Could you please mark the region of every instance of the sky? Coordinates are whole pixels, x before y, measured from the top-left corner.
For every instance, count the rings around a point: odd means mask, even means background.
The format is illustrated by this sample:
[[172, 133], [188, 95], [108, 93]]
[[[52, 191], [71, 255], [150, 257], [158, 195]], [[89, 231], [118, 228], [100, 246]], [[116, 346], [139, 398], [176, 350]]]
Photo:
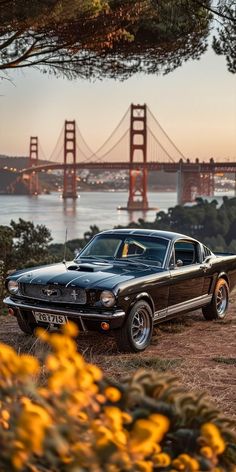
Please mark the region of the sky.
[[13, 155], [28, 155], [30, 135], [37, 135], [46, 157], [51, 155], [65, 120], [75, 119], [84, 137], [92, 149], [97, 149], [113, 130], [131, 103], [140, 104], [146, 103], [168, 134], [185, 156], [191, 159], [199, 158], [206, 160], [212, 157], [218, 160], [236, 160], [236, 77], [227, 71], [225, 59], [215, 54], [210, 48], [199, 61], [189, 61], [173, 72], [165, 76], [154, 76], [136, 75], [124, 82], [109, 80], [99, 81], [69, 80], [44, 74], [32, 69], [13, 71], [10, 76], [12, 82], [4, 80], [0, 81], [0, 154]]

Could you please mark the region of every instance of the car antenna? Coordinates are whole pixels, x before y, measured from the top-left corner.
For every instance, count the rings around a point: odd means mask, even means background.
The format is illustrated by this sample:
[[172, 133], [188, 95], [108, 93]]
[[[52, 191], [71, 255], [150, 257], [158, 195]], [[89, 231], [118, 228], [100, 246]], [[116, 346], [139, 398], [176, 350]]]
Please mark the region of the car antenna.
[[68, 229], [66, 228], [65, 236], [64, 249], [64, 254], [63, 261], [62, 261], [66, 268], [67, 271], [66, 261], [66, 257], [67, 243], [67, 235]]

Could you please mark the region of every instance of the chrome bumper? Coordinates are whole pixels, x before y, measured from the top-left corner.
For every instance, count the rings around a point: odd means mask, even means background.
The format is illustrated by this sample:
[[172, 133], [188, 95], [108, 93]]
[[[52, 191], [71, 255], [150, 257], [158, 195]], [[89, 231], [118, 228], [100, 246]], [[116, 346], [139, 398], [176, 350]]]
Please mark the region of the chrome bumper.
[[40, 311], [46, 313], [53, 313], [81, 319], [82, 318], [90, 320], [94, 319], [95, 320], [114, 320], [120, 318], [125, 318], [125, 312], [121, 310], [118, 310], [113, 313], [109, 312], [98, 313], [90, 312], [83, 312], [82, 310], [74, 311], [62, 308], [58, 309], [53, 307], [54, 308], [43, 307], [39, 305], [33, 305], [27, 304], [20, 300], [14, 301], [10, 297], [6, 297], [3, 301], [8, 307], [17, 310]]

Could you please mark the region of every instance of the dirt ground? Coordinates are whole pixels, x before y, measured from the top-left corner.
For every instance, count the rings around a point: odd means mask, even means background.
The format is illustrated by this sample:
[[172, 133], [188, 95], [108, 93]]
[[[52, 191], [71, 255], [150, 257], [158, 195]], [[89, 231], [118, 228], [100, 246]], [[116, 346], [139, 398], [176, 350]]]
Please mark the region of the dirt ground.
[[[228, 416], [236, 418], [236, 290], [231, 296], [230, 308], [226, 320], [209, 322], [204, 320], [200, 310], [159, 326], [155, 330], [151, 346], [144, 353], [125, 355], [119, 353], [112, 338], [93, 333], [81, 334], [78, 341], [78, 348], [89, 361], [98, 364], [109, 375], [116, 378], [120, 378], [125, 375], [129, 375], [138, 368], [143, 367], [160, 371], [169, 371], [177, 376], [187, 389], [206, 393], [221, 410]], [[19, 352], [28, 352], [40, 357], [44, 348], [35, 337], [25, 335], [19, 330], [16, 320], [9, 316], [2, 316], [0, 326], [0, 341], [11, 345]]]

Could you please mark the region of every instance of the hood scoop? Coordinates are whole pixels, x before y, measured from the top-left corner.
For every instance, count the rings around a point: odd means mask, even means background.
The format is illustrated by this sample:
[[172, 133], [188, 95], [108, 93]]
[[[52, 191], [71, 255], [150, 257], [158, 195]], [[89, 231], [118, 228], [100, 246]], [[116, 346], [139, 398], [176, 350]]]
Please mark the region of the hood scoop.
[[109, 269], [113, 267], [111, 264], [94, 262], [95, 263], [83, 263], [76, 265], [75, 264], [68, 267], [67, 266], [67, 270], [73, 270], [79, 272], [79, 271], [84, 272], [94, 272], [101, 271], [105, 269]]

